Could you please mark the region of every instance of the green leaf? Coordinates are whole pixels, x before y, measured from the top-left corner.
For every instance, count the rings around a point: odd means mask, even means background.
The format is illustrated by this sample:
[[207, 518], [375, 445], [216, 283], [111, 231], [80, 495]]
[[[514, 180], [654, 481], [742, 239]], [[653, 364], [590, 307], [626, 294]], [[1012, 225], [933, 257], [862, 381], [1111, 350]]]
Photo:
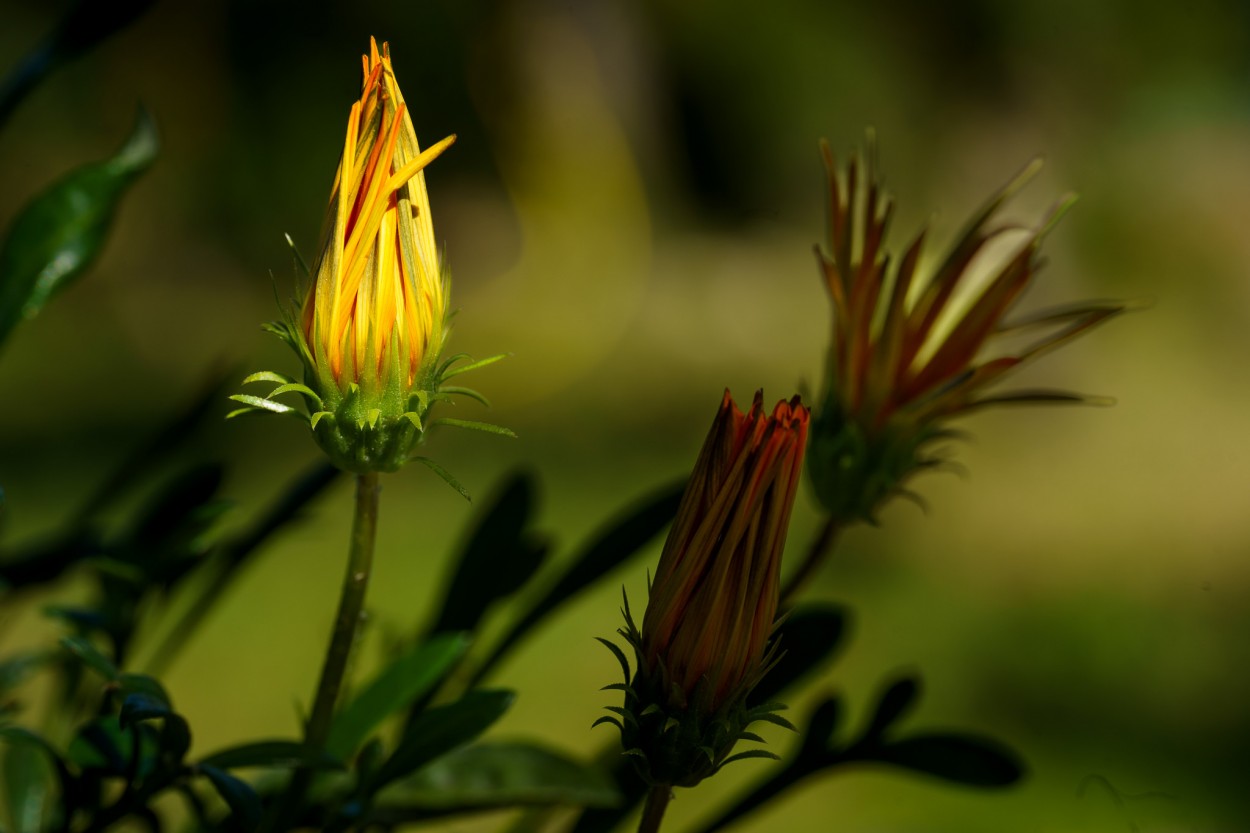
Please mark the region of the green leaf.
[[247, 743], [221, 750], [205, 757], [199, 762], [199, 766], [208, 766], [223, 770], [252, 767], [287, 768], [306, 766], [317, 769], [343, 769], [343, 762], [327, 752], [309, 760], [306, 747], [301, 741], [273, 740]]
[[781, 653], [776, 663], [751, 692], [749, 704], [754, 705], [776, 699], [785, 691], [829, 660], [840, 646], [846, 630], [847, 614], [845, 608], [834, 604], [815, 603], [801, 606], [792, 611], [779, 627], [775, 635]]
[[4, 124], [21, 101], [48, 75], [62, 65], [76, 58], [134, 21], [153, 4], [155, 0], [117, 0], [113, 2], [101, 3], [86, 0], [73, 4], [69, 12], [62, 18], [53, 34], [23, 59], [0, 84], [0, 127]]
[[62, 646], [85, 665], [111, 681], [117, 679], [119, 674], [118, 670], [111, 660], [98, 651], [93, 644], [81, 637], [64, 637], [59, 641]]
[[131, 184], [154, 160], [159, 147], [152, 119], [141, 108], [129, 140], [113, 158], [81, 167], [39, 195], [17, 215], [0, 249], [0, 345], [22, 319], [34, 317], [54, 293], [66, 287], [87, 268], [103, 246], [122, 195]]
[[232, 811], [243, 830], [255, 830], [259, 825], [263, 811], [261, 800], [252, 787], [240, 779], [214, 766], [201, 764], [198, 769], [200, 773], [209, 780]]
[[636, 554], [670, 524], [676, 513], [685, 486], [684, 482], [662, 488], [645, 497], [601, 528], [589, 543], [572, 560], [569, 566], [555, 583], [509, 631], [477, 673], [475, 679], [481, 679], [507, 652], [526, 633], [567, 601]]
[[164, 760], [169, 764], [180, 765], [190, 747], [191, 736], [188, 724], [183, 717], [172, 711], [168, 704], [145, 694], [138, 693], [126, 696], [121, 707], [118, 723], [123, 730], [139, 722], [156, 719], [163, 720], [158, 740], [159, 747]]
[[154, 678], [147, 675], [131, 673], [121, 673], [117, 681], [123, 695], [139, 694], [146, 697], [169, 708], [171, 703], [171, 699], [162, 684]]
[[1018, 781], [1024, 773], [1024, 765], [1016, 753], [1004, 745], [988, 738], [965, 734], [920, 734], [894, 742], [874, 751], [869, 758], [965, 785], [990, 788], [1008, 786]]
[[501, 717], [511, 705], [515, 696], [511, 690], [472, 690], [456, 702], [426, 710], [410, 723], [396, 750], [372, 777], [370, 786], [374, 790], [415, 771], [452, 750], [473, 740]]
[[20, 684], [35, 670], [49, 660], [50, 655], [43, 651], [20, 654], [0, 663], [0, 699], [5, 694]]
[[382, 793], [378, 800], [383, 806], [389, 800], [406, 806], [430, 809], [492, 808], [559, 804], [602, 807], [613, 806], [620, 798], [611, 779], [594, 767], [536, 745], [518, 742], [474, 745], [444, 755], [412, 777]]
[[920, 692], [920, 680], [914, 677], [906, 677], [892, 683], [878, 701], [875, 711], [866, 730], [862, 733], [865, 738], [876, 738], [884, 733], [914, 705]]
[[344, 708], [334, 718], [326, 745], [327, 752], [338, 758], [346, 759], [354, 754], [367, 737], [383, 720], [427, 693], [442, 680], [464, 654], [470, 641], [466, 634], [456, 633], [436, 636], [384, 669]]
[[63, 796], [70, 787], [71, 777], [58, 750], [42, 736], [19, 726], [0, 726], [0, 739], [6, 747], [2, 753], [5, 801], [14, 831], [41, 831], [52, 772], [56, 774]]
[[497, 495], [475, 520], [473, 530], [460, 552], [453, 575], [443, 596], [444, 602], [430, 629], [431, 633], [450, 631], [474, 631], [490, 605], [517, 592], [536, 572], [547, 552], [547, 547], [527, 532], [535, 513], [536, 487], [534, 477], [529, 472], [517, 472], [507, 480]]
[[47, 761], [35, 745], [24, 743], [10, 743], [3, 751], [2, 759], [4, 775], [4, 804], [8, 810], [9, 822], [14, 833], [37, 833], [43, 828], [45, 810], [51, 790], [51, 780]]

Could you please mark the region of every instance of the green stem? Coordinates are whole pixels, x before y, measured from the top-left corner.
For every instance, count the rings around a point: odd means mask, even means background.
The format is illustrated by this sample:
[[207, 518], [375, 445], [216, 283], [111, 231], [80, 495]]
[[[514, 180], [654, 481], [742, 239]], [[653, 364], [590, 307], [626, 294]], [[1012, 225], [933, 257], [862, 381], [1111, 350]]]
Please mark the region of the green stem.
[[376, 471], [357, 476], [356, 502], [347, 569], [344, 579], [333, 635], [325, 659], [311, 715], [308, 722], [305, 741], [311, 752], [321, 752], [328, 737], [335, 706], [359, 625], [362, 620], [364, 603], [372, 564], [380, 488]]
[[[372, 566], [380, 488], [377, 473], [358, 474], [354, 518], [350, 542], [347, 570], [344, 578], [334, 629], [324, 662], [312, 710], [305, 731], [306, 754], [310, 760], [323, 751], [331, 728], [335, 705], [339, 695], [358, 628], [363, 617], [365, 597]], [[296, 770], [281, 804], [277, 829], [284, 830], [301, 803], [312, 779], [312, 770], [306, 766]]]
[[648, 794], [637, 833], [658, 833], [665, 811], [672, 798], [672, 788], [667, 785], [654, 785], [650, 790]]
[[790, 575], [783, 585], [781, 593], [781, 605], [787, 609], [793, 602], [793, 598], [802, 587], [809, 581], [815, 570], [825, 559], [832, 549], [840, 528], [833, 516], [828, 516], [813, 540], [803, 561], [795, 572]]

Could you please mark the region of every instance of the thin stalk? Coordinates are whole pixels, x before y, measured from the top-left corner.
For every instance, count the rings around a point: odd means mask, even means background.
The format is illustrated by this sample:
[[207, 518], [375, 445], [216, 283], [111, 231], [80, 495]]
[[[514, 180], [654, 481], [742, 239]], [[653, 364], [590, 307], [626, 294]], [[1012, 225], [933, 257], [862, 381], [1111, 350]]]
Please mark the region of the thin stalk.
[[[354, 517], [349, 548], [348, 566], [344, 579], [333, 634], [326, 654], [311, 713], [305, 731], [306, 754], [310, 760], [324, 751], [349, 658], [363, 614], [365, 597], [372, 566], [380, 488], [377, 473], [358, 474]], [[284, 830], [301, 803], [312, 779], [312, 770], [306, 766], [295, 770], [278, 812], [278, 830]]]
[[665, 811], [672, 798], [672, 788], [667, 785], [656, 785], [651, 787], [647, 797], [640, 823], [637, 833], [658, 833]]
[[833, 516], [828, 516], [813, 540], [803, 561], [795, 572], [790, 575], [783, 585], [781, 593], [781, 605], [787, 609], [793, 602], [793, 598], [811, 578], [815, 570], [825, 559], [833, 547], [840, 527]]

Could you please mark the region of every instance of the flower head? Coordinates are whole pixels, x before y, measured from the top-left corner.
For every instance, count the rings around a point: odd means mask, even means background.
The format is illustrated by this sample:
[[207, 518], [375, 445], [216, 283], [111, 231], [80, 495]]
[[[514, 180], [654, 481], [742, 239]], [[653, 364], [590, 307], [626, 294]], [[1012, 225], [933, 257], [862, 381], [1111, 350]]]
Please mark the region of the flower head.
[[[445, 379], [501, 357], [450, 369], [461, 356], [440, 360], [447, 333], [448, 278], [436, 248], [423, 170], [456, 139], [451, 135], [423, 151], [392, 67], [388, 46], [371, 39], [369, 54], [362, 57], [363, 81], [359, 99], [351, 105], [341, 159], [333, 182], [321, 248], [301, 307], [269, 328], [293, 348], [304, 364], [304, 383], [270, 372], [254, 374], [244, 381], [274, 381], [280, 384], [267, 398], [243, 395], [232, 397], [248, 406], [234, 413], [262, 410], [293, 414], [309, 422], [320, 445], [340, 467], [357, 473], [395, 470], [406, 462], [412, 449], [422, 440], [432, 403], [456, 393], [482, 399], [473, 390], [443, 386]], [[309, 401], [309, 415], [273, 401], [275, 395], [297, 391]], [[494, 426], [460, 420], [444, 422], [510, 434]]]
[[[1079, 336], [1127, 308], [1118, 302], [1090, 302], [1041, 312], [1009, 322], [1005, 319], [1038, 272], [1040, 241], [1072, 202], [1065, 199], [1037, 229], [1027, 230], [1020, 248], [992, 273], [964, 311], [957, 310], [957, 299], [972, 288], [973, 263], [989, 244], [1005, 233], [1026, 231], [1012, 225], [989, 226], [1002, 204], [1034, 175], [1041, 164], [1035, 161], [977, 212], [935, 271], [923, 277], [919, 267], [925, 235], [923, 230], [902, 253], [888, 253], [884, 245], [893, 205], [883, 192], [872, 160], [853, 159], [843, 175], [826, 143], [822, 145], [829, 186], [829, 251], [817, 253], [833, 307], [833, 334], [823, 392], [814, 421], [809, 471], [819, 500], [837, 521], [873, 520], [878, 509], [916, 473], [945, 462], [926, 452], [928, 445], [951, 434], [945, 421], [986, 406], [1011, 403], [1097, 401], [1066, 391], [1034, 390], [989, 393], [985, 390], [1027, 362]], [[1045, 334], [1021, 350], [984, 355], [997, 336], [1041, 330]]]
[[771, 415], [766, 415], [758, 392], [748, 413], [741, 413], [727, 393], [696, 463], [652, 581], [647, 609], [639, 633], [627, 611], [626, 637], [635, 649], [637, 668], [625, 703], [630, 715], [621, 726], [627, 750], [640, 759], [644, 776], [656, 783], [691, 786], [719, 769], [750, 721], [771, 717], [768, 711], [748, 710], [745, 698], [768, 668], [775, 644], [770, 641], [778, 606], [780, 563], [806, 445], [809, 412], [795, 399], [778, 403]]
[[334, 181], [322, 247], [301, 312], [300, 331], [324, 388], [333, 386], [345, 395], [354, 383], [371, 392], [395, 388], [399, 394], [419, 383], [421, 371], [439, 356], [447, 308], [446, 278], [436, 249], [423, 169], [455, 141], [453, 135], [422, 151], [391, 65], [387, 44], [380, 55], [373, 39], [369, 55], [363, 57], [362, 95], [351, 107], [341, 160]]

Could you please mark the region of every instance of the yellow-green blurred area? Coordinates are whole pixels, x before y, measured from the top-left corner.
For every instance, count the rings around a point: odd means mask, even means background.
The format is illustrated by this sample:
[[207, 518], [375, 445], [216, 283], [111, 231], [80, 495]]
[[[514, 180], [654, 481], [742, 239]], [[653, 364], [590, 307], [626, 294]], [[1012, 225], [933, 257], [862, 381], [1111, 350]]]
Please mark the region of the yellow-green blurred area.
[[[982, 200], [1039, 153], [1047, 166], [1004, 215], [1027, 225], [1069, 190], [1082, 198], [1044, 245], [1049, 262], [1022, 309], [1104, 296], [1153, 301], [1027, 369], [1019, 383], [1115, 396], [1115, 408], [998, 409], [965, 420], [976, 439], [957, 448], [970, 478], [934, 474], [914, 483], [930, 513], [902, 501], [843, 538], [809, 594], [850, 606], [854, 630], [838, 660], [791, 703], [797, 718], [819, 694], [841, 691], [852, 706], [847, 733], [891, 674], [919, 672], [927, 689], [911, 727], [975, 729], [1013, 745], [1030, 763], [1025, 782], [1002, 792], [979, 792], [880, 768], [822, 775], [732, 829], [744, 831], [1235, 831], [1250, 822], [1250, 511], [1250, 235], [1250, 13], [1236, 0], [1164, 4], [1059, 0], [853, 3], [576, 0], [335, 4], [169, 1], [35, 90], [0, 134], [0, 224], [70, 167], [109, 155], [124, 138], [140, 100], [157, 118], [163, 153], [124, 202], [110, 244], [85, 278], [16, 331], [0, 355], [0, 465], [6, 546], [46, 533], [221, 366], [296, 372], [295, 356], [259, 328], [295, 285], [286, 232], [311, 260], [369, 35], [390, 41], [396, 72], [423, 142], [456, 132], [457, 144], [426, 172], [435, 226], [453, 277], [454, 351], [514, 354], [471, 379], [495, 405], [458, 404], [456, 415], [509, 425], [520, 438], [437, 433], [427, 450], [481, 499], [515, 466], [535, 468], [543, 484], [542, 522], [563, 556], [629, 500], [688, 471], [727, 385], [741, 402], [762, 386], [770, 402], [818, 386], [831, 316], [811, 247], [824, 238], [824, 182], [816, 141], [825, 136], [843, 158], [874, 126], [888, 186], [897, 199], [894, 248], [931, 220], [936, 241], [948, 241]], [[315, 683], [341, 576], [351, 508], [345, 480], [247, 571], [165, 675], [177, 708], [191, 720], [197, 754], [256, 737], [295, 737]], [[591, 639], [616, 629], [621, 583], [640, 607], [654, 548], [550, 621], [489, 679], [520, 694], [493, 736], [537, 738], [588, 758], [616, 739], [614, 729], [588, 727], [617, 696], [597, 689], [619, 678], [614, 659]], [[366, 674], [388, 638], [423, 623], [474, 508], [422, 468], [385, 478], [369, 636], [356, 671]], [[304, 428], [286, 419], [212, 417], [192, 445], [195, 458], [226, 460], [236, 527], [318, 453]], [[0, 70], [9, 68], [51, 29], [67, 3], [5, 0], [0, 6]], [[52, 642], [62, 631], [40, 608], [85, 592], [72, 580], [0, 612], [0, 650]], [[665, 829], [682, 831], [764, 775], [771, 764], [752, 759], [675, 800]], [[794, 516], [788, 551], [797, 557], [820, 523], [806, 490]], [[449, 831], [497, 830], [506, 819], [499, 814], [446, 825]], [[767, 737], [784, 754], [794, 739], [780, 729]], [[497, 610], [487, 636], [509, 620]]]

